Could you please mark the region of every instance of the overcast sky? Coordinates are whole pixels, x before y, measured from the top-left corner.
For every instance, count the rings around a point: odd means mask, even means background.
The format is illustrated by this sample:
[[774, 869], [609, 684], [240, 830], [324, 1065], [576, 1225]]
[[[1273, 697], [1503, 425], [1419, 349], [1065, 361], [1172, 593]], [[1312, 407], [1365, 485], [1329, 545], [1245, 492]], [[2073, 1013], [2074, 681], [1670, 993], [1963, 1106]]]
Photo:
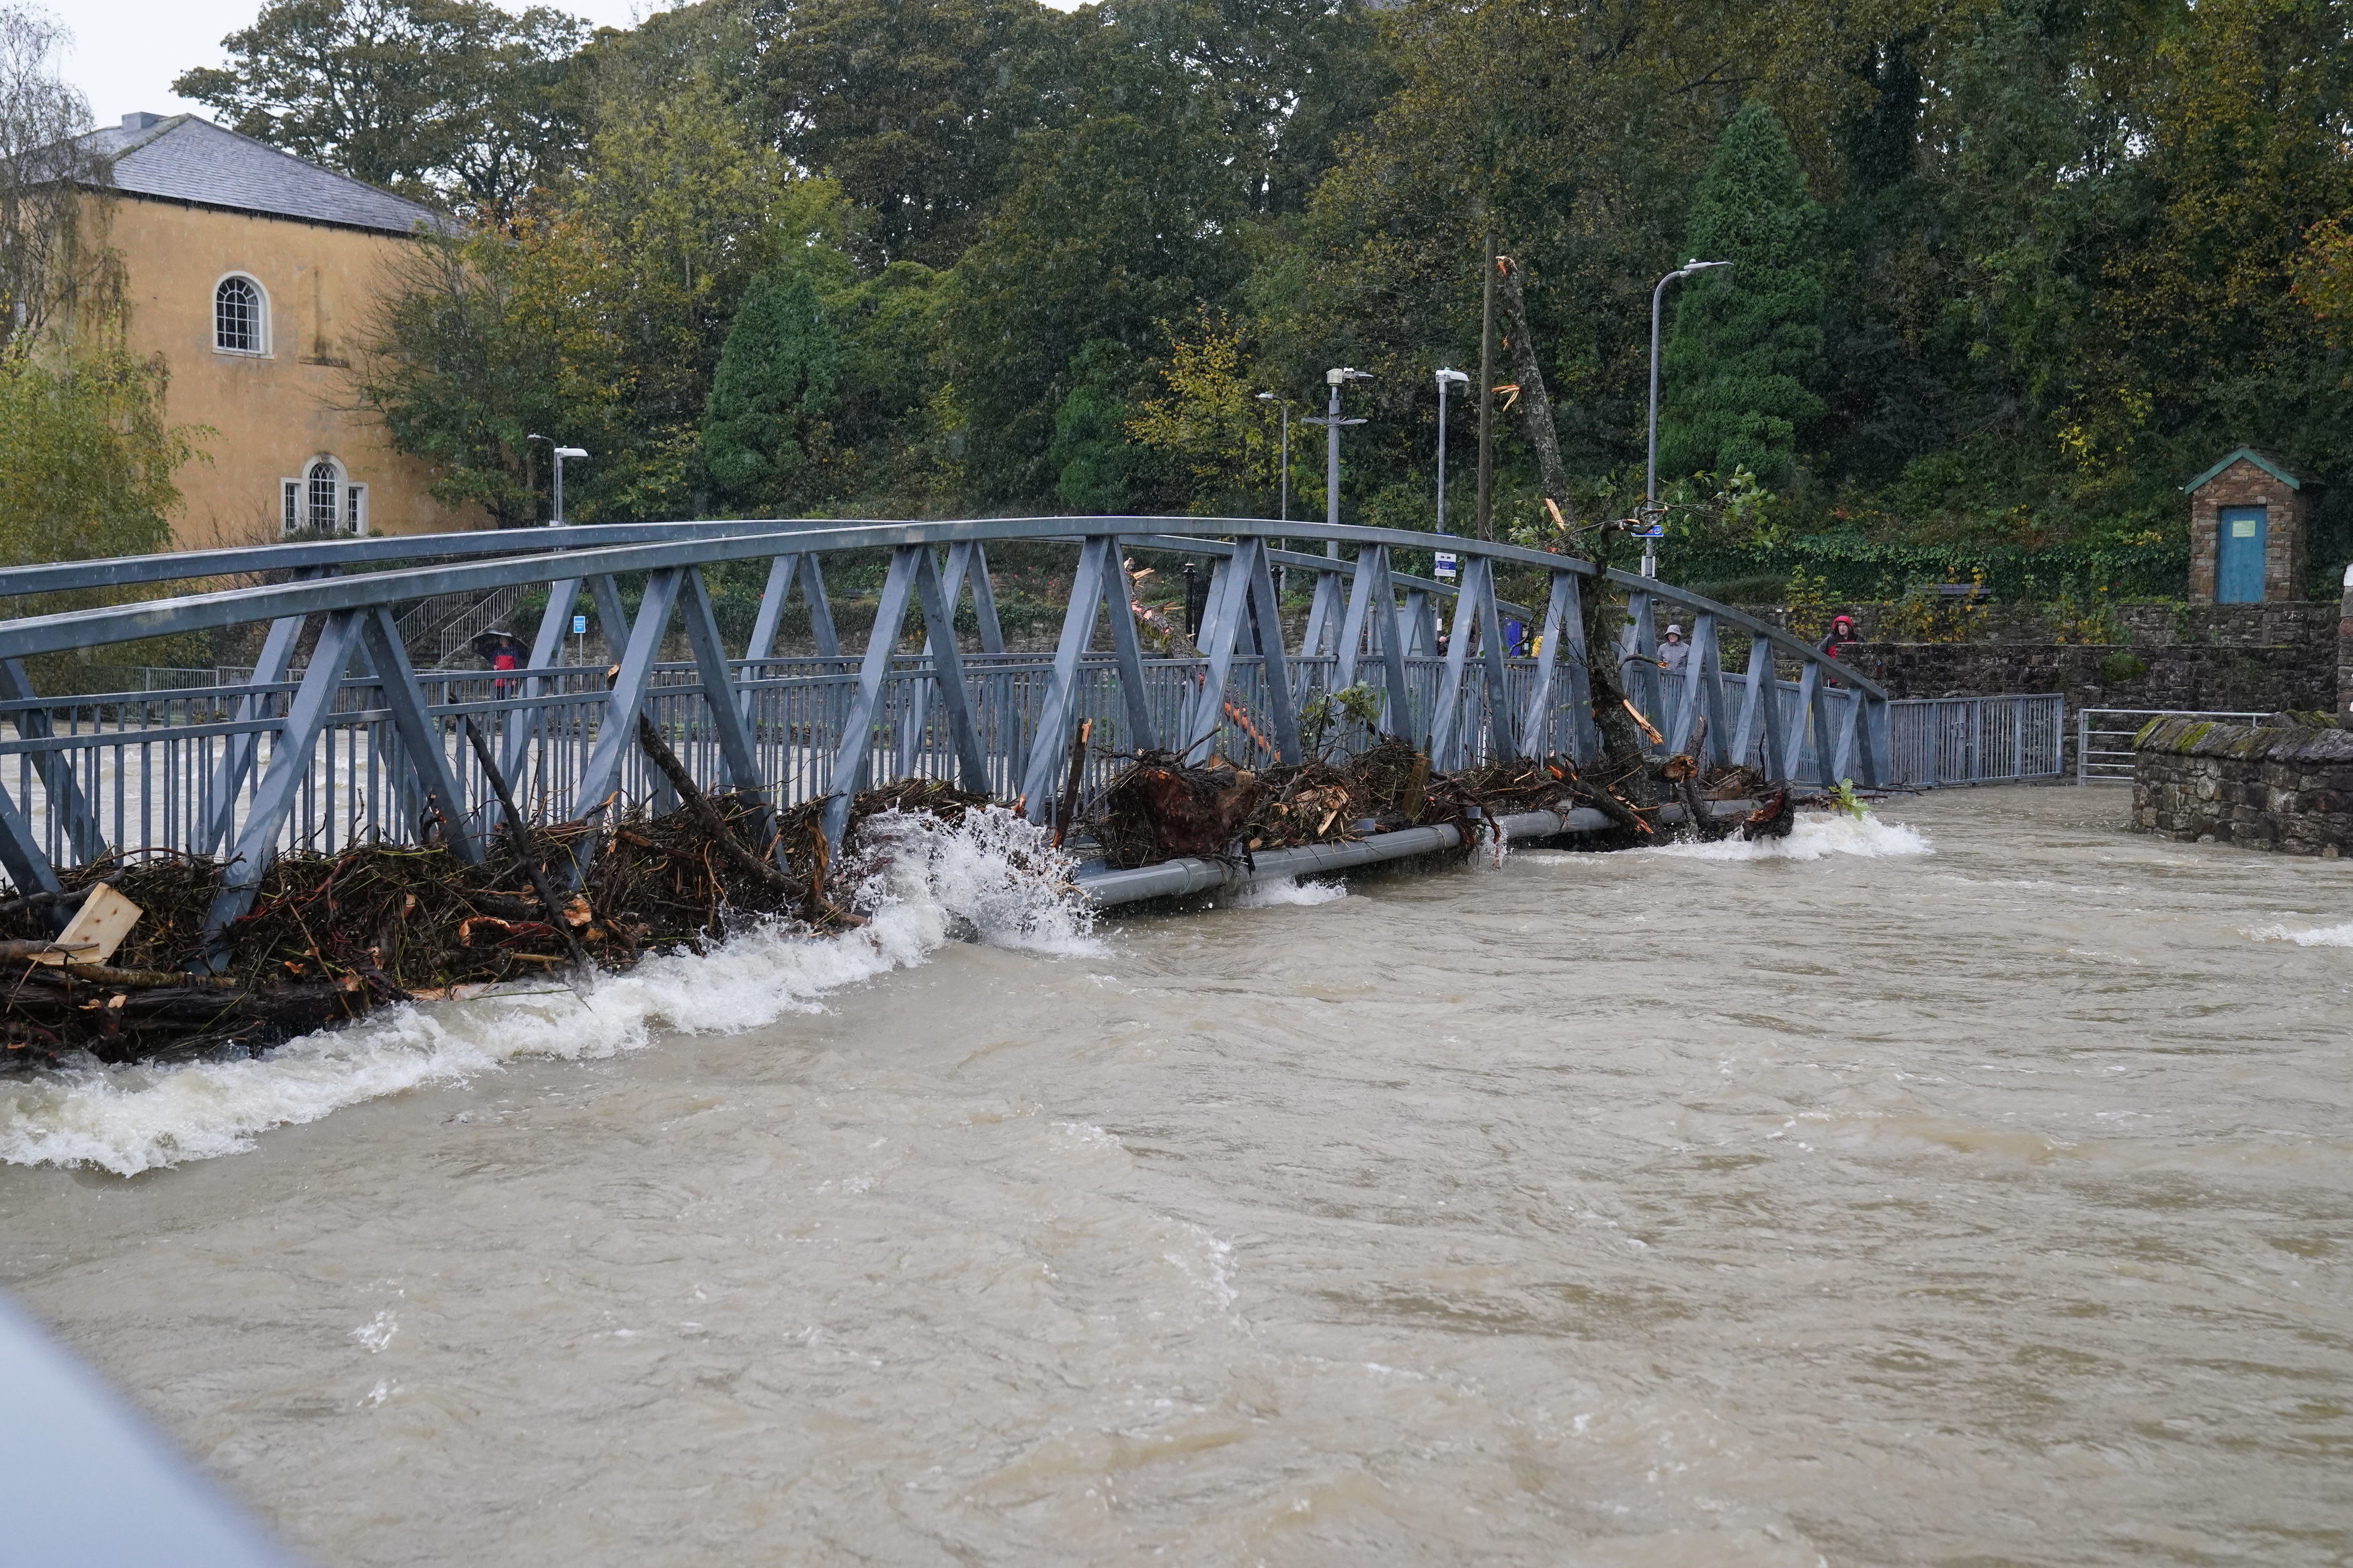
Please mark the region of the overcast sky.
[[[126, 111], [207, 112], [201, 105], [181, 100], [168, 89], [172, 79], [193, 67], [224, 63], [219, 39], [248, 24], [259, 10], [259, 0], [46, 0], [45, 6], [75, 34], [74, 47], [64, 61], [64, 75], [85, 94], [98, 123], [116, 123]], [[664, 7], [649, 0], [564, 0], [562, 7], [596, 25], [631, 26], [641, 14]]]

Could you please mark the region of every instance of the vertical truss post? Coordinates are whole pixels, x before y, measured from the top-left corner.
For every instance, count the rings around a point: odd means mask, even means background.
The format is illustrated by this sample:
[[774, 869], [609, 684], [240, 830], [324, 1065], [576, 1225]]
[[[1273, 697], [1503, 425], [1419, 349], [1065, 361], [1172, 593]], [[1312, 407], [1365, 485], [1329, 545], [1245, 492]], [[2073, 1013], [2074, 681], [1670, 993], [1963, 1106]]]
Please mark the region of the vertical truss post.
[[954, 602], [948, 595], [929, 547], [916, 547], [916, 592], [925, 624], [933, 679], [949, 724], [951, 742], [958, 760], [961, 787], [985, 795], [988, 789], [987, 768], [974, 720], [970, 691], [965, 683], [954, 626]]
[[[1571, 574], [1561, 636], [1573, 661], [1567, 672], [1574, 753], [1579, 763], [1589, 763], [1602, 755], [1601, 733], [1595, 715], [1590, 664], [1592, 650], [1588, 648], [1582, 608], [1582, 584]], [[1605, 585], [1597, 581], [1597, 590]]]
[[276, 850], [277, 840], [311, 765], [311, 757], [356, 648], [369, 609], [329, 613], [321, 629], [309, 665], [292, 700], [224, 872], [223, 882], [207, 912], [205, 930], [207, 967], [216, 973], [226, 967], [227, 951], [220, 940], [227, 926], [248, 911]]
[[1218, 560], [1198, 644], [1207, 663], [1202, 689], [1196, 695], [1186, 730], [1185, 754], [1188, 761], [1202, 762], [1216, 752], [1232, 658], [1246, 617], [1249, 577], [1243, 547], [1238, 545], [1233, 554]]
[[1787, 780], [1786, 753], [1778, 712], [1778, 690], [1772, 644], [1761, 634], [1752, 640], [1749, 667], [1744, 684], [1740, 716], [1729, 760], [1744, 766], [1752, 746], [1761, 744], [1759, 768], [1767, 781], [1778, 782]]
[[1336, 649], [1336, 667], [1333, 679], [1334, 689], [1345, 689], [1354, 685], [1370, 609], [1379, 547], [1367, 545], [1357, 549], [1345, 610], [1340, 626]]
[[1826, 788], [1839, 780], [1852, 777], [1855, 770], [1853, 764], [1861, 705], [1859, 692], [1850, 688], [1828, 689], [1823, 695], [1831, 700], [1836, 711], [1834, 725], [1836, 743]]
[[[754, 665], [770, 658], [778, 627], [801, 555], [789, 552], [773, 559], [745, 652], [745, 660]], [[745, 679], [753, 679], [753, 670], [745, 670]]]
[[1045, 822], [1055, 809], [1057, 769], [1062, 762], [1075, 715], [1077, 686], [1082, 661], [1092, 637], [1095, 619], [1116, 542], [1106, 536], [1089, 536], [1082, 544], [1077, 569], [1073, 574], [1065, 614], [1037, 726], [1031, 736], [1022, 779], [1023, 813], [1033, 822]]
[[1628, 658], [1620, 662], [1621, 676], [1630, 669], [1630, 676], [1620, 682], [1645, 717], [1656, 723], [1672, 718], [1662, 711], [1653, 599], [1650, 592], [1638, 590], [1630, 596], [1628, 622], [1625, 634]]
[[466, 798], [452, 769], [438, 721], [430, 713], [388, 605], [379, 605], [363, 612], [361, 633], [365, 653], [398, 735], [418, 797], [420, 842], [424, 822], [437, 812], [442, 821], [444, 841], [453, 853], [469, 864], [480, 864], [484, 850], [468, 826]]
[[1112, 629], [1114, 658], [1133, 748], [1155, 748], [1160, 744], [1148, 700], [1140, 639], [1135, 620], [1133, 583], [1127, 570], [1123, 540], [1114, 537], [1108, 542], [1108, 558], [1100, 581]]
[[[504, 726], [502, 772], [519, 794], [523, 788], [524, 763], [532, 736], [545, 723], [545, 700], [554, 692], [554, 682], [543, 673], [532, 673], [521, 680], [522, 693], [532, 705], [508, 712]], [[581, 586], [581, 579], [572, 578], [550, 583], [547, 602], [534, 637], [527, 669], [543, 673], [562, 662], [563, 646]]]
[[1803, 663], [1786, 732], [1788, 738], [1782, 750], [1793, 780], [1804, 755], [1805, 743], [1810, 732], [1815, 745], [1815, 781], [1824, 788], [1835, 782], [1825, 777], [1830, 765], [1829, 749], [1832, 743], [1820, 687], [1820, 668], [1817, 661], [1810, 658]]
[[1406, 653], [1409, 658], [1423, 658], [1434, 656], [1436, 649], [1436, 630], [1432, 595], [1427, 589], [1412, 588], [1406, 595], [1402, 618], [1406, 630]]
[[1301, 745], [1296, 700], [1283, 640], [1279, 595], [1264, 541], [1251, 538], [1241, 544], [1247, 564], [1238, 556], [1238, 568], [1249, 572], [1248, 589], [1257, 610], [1261, 667], [1279, 759], [1287, 765], [1300, 761]]
[[[1891, 714], [1887, 700], [1856, 690], [1859, 763], [1863, 783], [1873, 787], [1886, 787], [1893, 780]], [[2023, 699], [2013, 700], [2013, 710], [2017, 720], [2012, 760], [2020, 776], [2023, 776]]]
[[1444, 771], [1462, 767], [1467, 751], [1467, 727], [1461, 710], [1472, 637], [1479, 641], [1490, 727], [1498, 753], [1506, 760], [1518, 753], [1510, 714], [1499, 613], [1493, 597], [1492, 561], [1475, 553], [1464, 563], [1437, 706], [1432, 719], [1430, 753], [1433, 765]]
[[951, 611], [956, 606], [965, 584], [968, 582], [975, 607], [977, 632], [982, 653], [1000, 654], [1006, 651], [983, 542], [973, 540], [951, 545], [944, 580], [945, 595]]
[[[976, 611], [984, 652], [1003, 652], [1001, 626], [997, 618], [992, 588], [988, 582], [985, 554], [977, 540], [951, 544], [941, 580], [948, 619], [935, 624], [927, 614], [927, 648], [936, 659], [936, 641], [944, 635], [953, 648], [955, 642], [954, 618], [968, 571], [977, 563], [977, 571], [972, 577]], [[902, 733], [898, 764], [901, 776], [912, 776], [928, 721], [929, 689], [918, 682], [913, 689], [902, 719]], [[967, 784], [964, 787], [986, 789]]]
[[802, 577], [802, 593], [809, 613], [813, 643], [818, 656], [829, 658], [841, 657], [841, 647], [832, 616], [819, 555], [814, 552], [805, 555]]
[[1671, 753], [1686, 750], [1698, 716], [1708, 719], [1704, 763], [1723, 758], [1725, 742], [1716, 629], [1713, 613], [1695, 613], [1672, 727], [1669, 733]]
[[1334, 572], [1317, 568], [1310, 608], [1299, 649], [1301, 657], [1308, 658], [1321, 658], [1327, 653], [1339, 613], [1339, 575]]
[[1554, 752], [1551, 741], [1554, 689], [1563, 634], [1570, 616], [1575, 614], [1576, 592], [1574, 574], [1554, 572], [1547, 602], [1536, 632], [1536, 665], [1531, 695], [1521, 723], [1520, 748], [1522, 755], [1541, 759]]
[[1345, 689], [1356, 684], [1361, 648], [1382, 655], [1388, 688], [1386, 718], [1388, 733], [1419, 741], [1411, 712], [1410, 691], [1398, 621], [1393, 578], [1386, 546], [1369, 545], [1359, 548], [1339, 647], [1334, 689]]
[[617, 659], [626, 646], [631, 626], [631, 622], [619, 594], [617, 582], [611, 574], [599, 574], [589, 579], [588, 583], [608, 647]]
[[1511, 710], [1507, 660], [1500, 611], [1495, 596], [1493, 562], [1482, 557], [1481, 583], [1476, 604], [1490, 732], [1496, 760], [1512, 762], [1520, 756]]
[[0, 784], [0, 868], [19, 895], [60, 891], [61, 883], [32, 830], [29, 823], [4, 785]]
[[704, 579], [697, 567], [681, 568], [683, 596], [681, 611], [706, 704], [712, 717], [728, 784], [738, 790], [758, 791], [763, 783], [749, 733]]
[[1387, 718], [1389, 733], [1421, 743], [1426, 738], [1427, 725], [1417, 725], [1412, 710], [1410, 685], [1398, 613], [1390, 554], [1387, 546], [1377, 547], [1373, 563], [1372, 602], [1377, 608], [1381, 642], [1377, 650], [1381, 655], [1388, 685]]
[[[107, 851], [102, 831], [65, 752], [44, 749], [31, 753], [31, 761], [47, 799], [51, 823], [61, 830], [64, 842], [77, 864], [86, 864], [99, 859]], [[37, 699], [20, 659], [0, 659], [0, 700], [28, 701]], [[54, 738], [55, 729], [48, 710], [38, 709], [18, 709], [13, 717], [19, 736], [26, 740]]]
[[[235, 798], [251, 770], [259, 737], [255, 731], [225, 736], [222, 753], [212, 774], [203, 808], [200, 842], [193, 847], [198, 854], [213, 854], [226, 847], [235, 825]], [[258, 687], [284, 680], [307, 617], [294, 615], [271, 622], [250, 681]], [[240, 700], [233, 718], [238, 722], [249, 722], [265, 717], [270, 699], [265, 693], [250, 692]]]
[[915, 586], [917, 556], [927, 556], [928, 546], [908, 545], [895, 547], [860, 666], [858, 684], [846, 714], [829, 778], [824, 827], [830, 842], [839, 847], [846, 831], [855, 795], [867, 785], [871, 762], [873, 723], [881, 709], [899, 637]]
[[[608, 801], [619, 786], [624, 761], [637, 741], [636, 727], [662, 638], [682, 584], [682, 568], [672, 568], [650, 573], [635, 623], [620, 622], [628, 628], [615, 682], [599, 716], [597, 734], [581, 774], [573, 804], [573, 816], [583, 819]], [[603, 584], [599, 598], [610, 593], [617, 614], [617, 594], [613, 594], [609, 575], [592, 579], [592, 588]]]

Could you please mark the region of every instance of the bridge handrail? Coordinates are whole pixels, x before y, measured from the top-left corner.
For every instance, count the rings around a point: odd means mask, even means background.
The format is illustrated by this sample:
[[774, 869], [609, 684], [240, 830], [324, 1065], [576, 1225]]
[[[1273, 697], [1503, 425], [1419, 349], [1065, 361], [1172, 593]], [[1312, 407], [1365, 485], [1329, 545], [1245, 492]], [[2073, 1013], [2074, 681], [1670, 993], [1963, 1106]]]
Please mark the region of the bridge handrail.
[[[370, 561], [492, 554], [500, 558], [470, 564], [428, 566], [237, 588], [0, 621], [0, 658], [12, 658], [319, 612], [355, 608], [487, 588], [808, 552], [904, 545], [1112, 537], [1190, 541], [1204, 549], [1224, 535], [1260, 539], [1307, 538], [1341, 543], [1416, 550], [1448, 549], [1499, 563], [1594, 577], [1591, 561], [1509, 544], [1408, 531], [1259, 519], [1064, 516], [843, 524], [826, 520], [756, 520], [621, 525], [427, 536], [388, 536], [343, 542], [196, 552], [191, 557], [124, 557], [121, 563], [149, 574], [116, 578], [117, 584]], [[1765, 621], [1671, 584], [1611, 569], [1607, 580], [1739, 627], [1804, 663], [1826, 663], [1820, 649]], [[0, 574], [0, 597], [59, 590], [70, 578], [47, 566]], [[1282, 563], [1321, 571], [1350, 570], [1345, 560], [1282, 552]], [[1842, 665], [1836, 679], [1877, 700], [1887, 695], [1878, 684]], [[167, 574], [159, 563], [174, 558], [185, 564]], [[588, 535], [627, 542], [587, 543]]]

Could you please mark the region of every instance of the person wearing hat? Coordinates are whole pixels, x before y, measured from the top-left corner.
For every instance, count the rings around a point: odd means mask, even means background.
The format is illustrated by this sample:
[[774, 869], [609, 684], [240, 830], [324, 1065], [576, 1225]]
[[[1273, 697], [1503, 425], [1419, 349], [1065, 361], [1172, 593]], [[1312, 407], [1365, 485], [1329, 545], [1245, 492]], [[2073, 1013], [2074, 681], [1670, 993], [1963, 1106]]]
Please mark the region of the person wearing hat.
[[1664, 637], [1658, 648], [1658, 664], [1662, 669], [1671, 673], [1680, 673], [1686, 668], [1690, 651], [1689, 645], [1683, 639], [1683, 630], [1680, 625], [1672, 623], [1666, 627]]

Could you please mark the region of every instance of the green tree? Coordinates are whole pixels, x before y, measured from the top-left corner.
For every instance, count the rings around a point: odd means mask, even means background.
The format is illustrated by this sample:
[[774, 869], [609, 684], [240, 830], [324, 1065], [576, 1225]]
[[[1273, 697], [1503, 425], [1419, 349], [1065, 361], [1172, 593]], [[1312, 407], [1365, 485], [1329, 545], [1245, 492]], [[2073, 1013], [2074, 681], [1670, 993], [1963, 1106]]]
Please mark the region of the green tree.
[[818, 458], [839, 404], [849, 353], [829, 299], [848, 279], [849, 262], [838, 253], [810, 250], [793, 257], [758, 276], [736, 312], [723, 347], [702, 428], [702, 461], [721, 495], [733, 502], [755, 505], [795, 494], [798, 471]]
[[1662, 367], [1671, 391], [1662, 406], [1661, 464], [1667, 473], [1751, 471], [1769, 488], [1781, 488], [1793, 472], [1797, 437], [1825, 407], [1813, 387], [1823, 378], [1823, 213], [1807, 192], [1804, 174], [1778, 115], [1762, 100], [1751, 100], [1729, 122], [1694, 197], [1685, 248], [1696, 258], [1731, 261], [1733, 268], [1684, 281]]
[[173, 472], [197, 454], [198, 428], [167, 424], [163, 416], [166, 374], [161, 363], [143, 361], [121, 349], [85, 349], [77, 354], [0, 354], [0, 561], [13, 564], [156, 552], [169, 547], [171, 513], [180, 500]]
[[1039, 133], [1023, 148], [1024, 176], [960, 263], [944, 324], [944, 349], [956, 386], [971, 415], [968, 463], [983, 495], [992, 500], [1041, 500], [1060, 483], [1048, 455], [1061, 405], [1078, 382], [1081, 348], [1106, 339], [1140, 362], [1162, 347], [1165, 321], [1184, 317], [1201, 302], [1223, 300], [1239, 279], [1240, 255], [1232, 237], [1240, 196], [1229, 172], [1184, 127], [1110, 114], [1063, 131]]
[[223, 39], [230, 64], [185, 71], [174, 84], [174, 92], [220, 110], [236, 130], [373, 184], [468, 207], [501, 222], [576, 147], [581, 131], [563, 88], [567, 64], [586, 33], [578, 19], [543, 5], [512, 15], [488, 0], [269, 0], [252, 25]]
[[535, 433], [605, 447], [613, 426], [612, 413], [629, 378], [620, 340], [593, 303], [603, 270], [598, 251], [576, 224], [558, 216], [523, 219], [512, 236], [488, 230], [465, 237], [430, 237], [396, 265], [393, 285], [363, 335], [363, 353], [353, 378], [357, 402], [381, 417], [396, 447], [436, 465], [433, 495], [446, 506], [480, 505], [501, 528], [541, 521], [538, 456], [525, 437]]
[[870, 216], [857, 236], [860, 253], [877, 263], [908, 258], [939, 268], [952, 264], [972, 240], [979, 220], [1014, 183], [1017, 138], [1067, 118], [1066, 62], [1075, 36], [1094, 25], [1091, 17], [1065, 16], [1026, 0], [768, 0], [747, 13], [758, 75], [753, 105], [767, 137], [798, 167], [830, 175]]
[[1064, 508], [1082, 514], [1118, 514], [1137, 509], [1139, 489], [1155, 468], [1150, 450], [1130, 440], [1131, 399], [1140, 367], [1133, 351], [1115, 340], [1097, 339], [1084, 345], [1071, 365], [1072, 386], [1054, 412], [1053, 436], [1046, 458], [1054, 477], [1053, 496]]

